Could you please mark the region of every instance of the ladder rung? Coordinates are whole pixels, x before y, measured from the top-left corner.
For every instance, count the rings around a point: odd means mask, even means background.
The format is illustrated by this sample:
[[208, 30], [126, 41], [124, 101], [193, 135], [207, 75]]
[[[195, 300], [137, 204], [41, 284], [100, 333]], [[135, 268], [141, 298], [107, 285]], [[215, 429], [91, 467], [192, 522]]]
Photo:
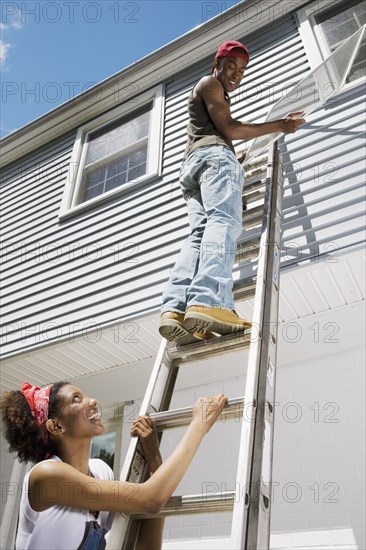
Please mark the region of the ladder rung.
[[[246, 209], [244, 215], [247, 219], [250, 219], [254, 217], [258, 217], [262, 218], [263, 216], [263, 209], [264, 211], [263, 205], [259, 205], [254, 207]], [[245, 218], [244, 221], [245, 223]]]
[[203, 494], [180, 496], [174, 496], [169, 500], [164, 508], [157, 514], [139, 514], [133, 515], [133, 519], [144, 519], [156, 517], [163, 517], [176, 515], [193, 514], [200, 514], [212, 512], [219, 512], [232, 511], [235, 497], [235, 491], [223, 491], [218, 494], [203, 493]]
[[[162, 430], [173, 429], [188, 425], [192, 418], [193, 406], [181, 408], [150, 414], [150, 417], [157, 429]], [[244, 401], [243, 397], [230, 399], [217, 420], [223, 422], [234, 419], [239, 421], [242, 417]]]
[[265, 191], [263, 187], [263, 190], [258, 190], [245, 196], [245, 200], [247, 204], [247, 205], [253, 202], [260, 201], [262, 201], [264, 204]]
[[208, 358], [214, 356], [224, 354], [229, 351], [234, 351], [247, 348], [250, 344], [251, 330], [248, 330], [231, 335], [218, 337], [217, 338], [187, 345], [175, 347], [175, 346], [167, 349], [167, 355], [169, 360], [175, 361], [179, 364], [187, 363]]
[[250, 288], [242, 290], [234, 291], [234, 300], [239, 302], [240, 301], [245, 301], [250, 299], [254, 297], [256, 291], [255, 287], [251, 288]]
[[265, 177], [263, 178], [257, 178], [253, 181], [249, 183], [247, 183], [247, 177], [244, 187], [243, 193], [245, 197], [249, 194], [260, 189], [265, 188], [266, 184], [266, 180]]
[[244, 218], [245, 215], [245, 220], [255, 216], [263, 216], [264, 208], [264, 202], [260, 204], [255, 206], [251, 206], [251, 203], [247, 203], [243, 204], [243, 208], [242, 212]]
[[237, 243], [237, 249], [235, 258], [235, 262], [239, 262], [244, 260], [248, 260], [257, 257], [259, 254], [260, 238], [257, 238], [246, 241]]
[[262, 158], [258, 158], [255, 162], [246, 164], [244, 169], [245, 171], [245, 175], [246, 179], [250, 178], [254, 176], [257, 176], [262, 173], [266, 173], [268, 165], [268, 156], [263, 156]]
[[255, 295], [256, 287], [256, 278], [252, 278], [244, 281], [238, 281], [234, 283], [233, 290], [234, 300], [239, 301], [246, 300], [253, 297]]
[[260, 214], [254, 214], [250, 216], [244, 216], [243, 218], [243, 222], [242, 226], [245, 231], [254, 227], [262, 225], [263, 217], [263, 213], [258, 213]]
[[253, 276], [241, 279], [234, 281], [233, 290], [237, 292], [241, 290], [249, 289], [257, 287], [256, 286], [257, 279], [256, 275], [253, 275]]

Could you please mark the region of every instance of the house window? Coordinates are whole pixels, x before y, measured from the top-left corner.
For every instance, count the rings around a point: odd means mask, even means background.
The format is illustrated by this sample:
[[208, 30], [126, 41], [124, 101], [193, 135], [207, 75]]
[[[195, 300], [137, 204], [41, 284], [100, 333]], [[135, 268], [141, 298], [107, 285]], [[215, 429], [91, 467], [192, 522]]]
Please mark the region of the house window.
[[106, 462], [110, 467], [113, 471], [114, 467], [115, 451], [116, 431], [112, 431], [93, 438], [90, 454], [90, 458], [98, 458]]
[[136, 114], [131, 120], [123, 120], [100, 131], [90, 132], [87, 137], [87, 141], [85, 145], [86, 154], [79, 194], [78, 202], [84, 202], [107, 192], [146, 174], [148, 142], [151, 106], [150, 104], [146, 111], [140, 114]]
[[[356, 0], [345, 2], [330, 2], [325, 0], [321, 0], [299, 10], [297, 13], [299, 24], [299, 31], [302, 39], [306, 47], [312, 70], [316, 67], [347, 39], [365, 24], [366, 20], [366, 6], [364, 1]], [[350, 71], [346, 83], [353, 82], [366, 75], [364, 58], [365, 60], [366, 47], [364, 38]]]
[[93, 438], [90, 450], [90, 458], [97, 458], [102, 460], [110, 466], [114, 473], [116, 479], [120, 476], [121, 456], [122, 433], [124, 414], [124, 402], [119, 402], [103, 407], [103, 423], [106, 431], [102, 434]]
[[[353, 2], [342, 3], [327, 10], [315, 16], [315, 20], [325, 38], [330, 54], [348, 38], [366, 23], [366, 2], [357, 0]], [[366, 42], [364, 38], [360, 47], [349, 74], [347, 82], [353, 81], [365, 75]]]
[[72, 155], [60, 213], [60, 217], [89, 207], [126, 191], [139, 184], [159, 175], [161, 170], [161, 157], [163, 102], [163, 86], [158, 86], [96, 119], [80, 128], [77, 135]]

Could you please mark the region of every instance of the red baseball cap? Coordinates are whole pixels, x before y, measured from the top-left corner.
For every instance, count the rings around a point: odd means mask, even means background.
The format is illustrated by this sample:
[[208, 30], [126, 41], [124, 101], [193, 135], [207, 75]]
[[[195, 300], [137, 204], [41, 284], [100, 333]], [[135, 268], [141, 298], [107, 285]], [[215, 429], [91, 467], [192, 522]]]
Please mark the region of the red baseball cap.
[[[223, 43], [218, 49], [216, 54], [215, 59], [225, 57], [237, 57], [245, 59], [249, 62], [249, 52], [247, 47], [241, 43], [233, 40], [230, 40]], [[234, 51], [236, 49], [241, 49], [243, 53]]]

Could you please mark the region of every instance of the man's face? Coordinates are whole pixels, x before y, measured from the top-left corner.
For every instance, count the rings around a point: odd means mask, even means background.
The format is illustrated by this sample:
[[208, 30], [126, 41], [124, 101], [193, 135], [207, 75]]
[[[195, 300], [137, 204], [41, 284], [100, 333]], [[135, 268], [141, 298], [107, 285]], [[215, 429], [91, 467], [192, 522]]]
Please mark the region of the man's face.
[[244, 75], [245, 70], [248, 62], [244, 59], [236, 57], [225, 57], [217, 59], [217, 64], [214, 75], [221, 83], [227, 92], [232, 92], [237, 89]]

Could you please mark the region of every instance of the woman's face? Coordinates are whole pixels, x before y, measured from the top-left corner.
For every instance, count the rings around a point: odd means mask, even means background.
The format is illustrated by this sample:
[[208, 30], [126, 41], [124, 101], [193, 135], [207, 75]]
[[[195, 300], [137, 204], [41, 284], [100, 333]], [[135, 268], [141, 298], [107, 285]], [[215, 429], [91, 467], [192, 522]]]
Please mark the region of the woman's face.
[[105, 429], [102, 422], [102, 414], [97, 400], [88, 397], [78, 388], [68, 383], [60, 389], [58, 395], [61, 402], [60, 407], [61, 413], [59, 418], [59, 422], [63, 429], [65, 435], [79, 437], [93, 437], [104, 432]]

